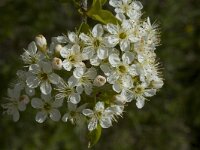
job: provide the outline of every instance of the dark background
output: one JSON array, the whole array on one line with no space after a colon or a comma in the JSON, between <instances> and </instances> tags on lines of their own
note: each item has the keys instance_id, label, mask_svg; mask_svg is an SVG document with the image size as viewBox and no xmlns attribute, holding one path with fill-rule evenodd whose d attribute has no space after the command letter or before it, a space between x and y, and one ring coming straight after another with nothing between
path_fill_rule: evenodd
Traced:
<instances>
[{"instance_id":1,"label":"dark background","mask_svg":"<svg viewBox=\"0 0 200 150\"><path fill-rule=\"evenodd\" d=\"M200 5L199 0L142 0L144 7L144 16L150 16L151 20L155 20L160 25L162 45L158 47L156 52L163 67L163 75L165 80L165 84L161 91L148 102L142 110L138 110L135 106L134 102L129 105L123 117L111 128L103 130L103 134L99 142L93 149L98 150L200 150ZM20 55L37 34L43 34L50 43L51 37L59 35L73 29L80 24L80 17L72 3L61 3L57 0L0 0L0 97L5 97L8 86L15 78L16 71L22 67ZM87 144L81 130L75 130L72 125L60 122L56 123L48 121L43 124L39 124L34 121L35 114L29 105L27 110L21 114L20 121L16 123L12 122L11 118L1 114L0 125L0 149L3 150L63 150L83 150L87 149ZM4 110L0 108L1 113Z\"/></svg>"}]
</instances>

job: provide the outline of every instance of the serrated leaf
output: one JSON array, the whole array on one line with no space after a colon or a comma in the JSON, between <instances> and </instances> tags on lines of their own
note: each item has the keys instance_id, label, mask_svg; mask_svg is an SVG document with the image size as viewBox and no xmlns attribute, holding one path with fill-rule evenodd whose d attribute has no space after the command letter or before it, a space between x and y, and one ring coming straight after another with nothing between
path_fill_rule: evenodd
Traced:
<instances>
[{"instance_id":1,"label":"serrated leaf","mask_svg":"<svg viewBox=\"0 0 200 150\"><path fill-rule=\"evenodd\" d=\"M89 141L88 144L88 148L92 148L99 140L101 136L102 129L100 125L98 125L96 129L91 132L90 131L88 137Z\"/></svg>"},{"instance_id":2,"label":"serrated leaf","mask_svg":"<svg viewBox=\"0 0 200 150\"><path fill-rule=\"evenodd\" d=\"M93 19L102 23L105 24L111 23L116 24L120 24L120 22L110 11L104 10L98 10L100 11L96 11L95 13L88 12L87 15Z\"/></svg>"}]
</instances>

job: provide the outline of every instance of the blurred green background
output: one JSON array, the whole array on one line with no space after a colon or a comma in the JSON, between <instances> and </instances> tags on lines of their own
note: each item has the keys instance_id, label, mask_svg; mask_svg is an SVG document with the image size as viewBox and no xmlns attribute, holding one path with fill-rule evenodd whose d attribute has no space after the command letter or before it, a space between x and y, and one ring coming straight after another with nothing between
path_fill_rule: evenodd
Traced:
<instances>
[{"instance_id":1,"label":"blurred green background","mask_svg":"<svg viewBox=\"0 0 200 150\"><path fill-rule=\"evenodd\" d=\"M93 149L98 150L200 150L200 5L199 0L140 0L144 5L144 16L150 16L151 20L156 20L160 25L162 44L156 51L159 58L163 66L165 84L161 91L148 102L142 110L138 110L133 102L129 105L123 117L111 128L103 130L103 134L99 142ZM0 0L0 97L6 96L6 91L9 84L15 77L15 73L22 66L19 55L23 52L23 48L27 47L28 43L34 39L35 35L42 34L50 41L51 37L60 35L68 30L72 30L80 24L80 17L76 9L71 2L65 3L61 3L57 0ZM87 142L82 134L83 130L74 129L72 125L60 122L56 123L49 121L43 124L39 124L34 121L35 114L29 106L26 112L21 113L21 117L19 122L15 123L7 116L1 115L0 124L0 150L87 150ZM2 107L0 111L2 113Z\"/></svg>"}]
</instances>

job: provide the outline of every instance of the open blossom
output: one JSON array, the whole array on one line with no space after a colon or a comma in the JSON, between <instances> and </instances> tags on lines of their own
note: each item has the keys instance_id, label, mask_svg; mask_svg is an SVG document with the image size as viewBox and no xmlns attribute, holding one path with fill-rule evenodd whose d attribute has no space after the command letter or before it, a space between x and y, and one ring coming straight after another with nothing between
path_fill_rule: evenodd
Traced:
<instances>
[{"instance_id":1,"label":"open blossom","mask_svg":"<svg viewBox=\"0 0 200 150\"><path fill-rule=\"evenodd\" d=\"M89 95L91 94L93 86L93 81L97 75L96 69L95 68L91 68L87 69L86 67L79 67L74 70L73 75L74 76L70 77L69 82L73 83L76 87L77 92L81 94L84 90L86 94Z\"/></svg>"},{"instance_id":2,"label":"open blossom","mask_svg":"<svg viewBox=\"0 0 200 150\"><path fill-rule=\"evenodd\" d=\"M69 120L72 124L79 125L82 123L84 118L83 119L82 110L88 105L86 104L82 105L78 107L77 106L77 105L70 102L68 102L68 112L64 114L64 116L62 118L63 121L66 122Z\"/></svg>"},{"instance_id":3,"label":"open blossom","mask_svg":"<svg viewBox=\"0 0 200 150\"><path fill-rule=\"evenodd\" d=\"M80 50L80 46L78 45L73 45L70 49L69 46L67 46L63 47L61 51L60 52L61 55L64 59L63 64L63 68L68 71L69 71L73 68L71 67L79 67L84 66L84 63L82 61L82 54Z\"/></svg>"},{"instance_id":4,"label":"open blossom","mask_svg":"<svg viewBox=\"0 0 200 150\"><path fill-rule=\"evenodd\" d=\"M53 73L52 67L50 63L48 62L41 62L38 64L31 65L29 71L33 74L29 76L26 81L27 85L31 88L35 88L39 86L42 93L48 95L46 94L50 94L52 90L52 88L51 84L58 84L60 79L60 78L57 74Z\"/></svg>"},{"instance_id":5,"label":"open blossom","mask_svg":"<svg viewBox=\"0 0 200 150\"><path fill-rule=\"evenodd\" d=\"M37 47L35 43L36 42L32 42L28 45L28 49L23 51L26 51L21 55L22 59L26 65L29 65L38 63L39 60L40 62L43 57L43 54L39 51L37 51Z\"/></svg>"},{"instance_id":6,"label":"open blossom","mask_svg":"<svg viewBox=\"0 0 200 150\"><path fill-rule=\"evenodd\" d=\"M82 40L86 46L83 49L83 57L85 60L93 58L94 60L95 58L93 57L96 57L100 59L104 59L108 57L108 46L106 42L103 37L104 31L103 26L99 24L95 25L90 35L87 35L83 33L80 34L81 41Z\"/></svg>"},{"instance_id":7,"label":"open blossom","mask_svg":"<svg viewBox=\"0 0 200 150\"><path fill-rule=\"evenodd\" d=\"M9 100L9 102L5 104L2 105L2 107L7 110L3 111L9 115L12 115L13 119L14 122L15 120L15 122L19 120L20 116L19 111L25 111L26 107L26 106L29 102L29 97L26 95L21 95L21 89L19 84L16 84L14 88L15 89L8 89L8 96L7 100Z\"/></svg>"},{"instance_id":8,"label":"open blossom","mask_svg":"<svg viewBox=\"0 0 200 150\"><path fill-rule=\"evenodd\" d=\"M90 118L88 126L89 131L91 131L97 128L98 123L100 124L102 128L110 128L108 127L112 126L112 116L109 110L105 109L104 104L103 102L97 102L95 106L94 110L88 109L84 109L82 112L84 115Z\"/></svg>"},{"instance_id":9,"label":"open blossom","mask_svg":"<svg viewBox=\"0 0 200 150\"><path fill-rule=\"evenodd\" d=\"M64 80L60 80L59 85L58 83L57 88L54 89L58 92L57 93L55 96L56 99L66 99L70 101L71 103L76 104L80 102L81 98L79 93L77 93L74 87L75 85L71 82L69 80L67 84Z\"/></svg>"},{"instance_id":10,"label":"open blossom","mask_svg":"<svg viewBox=\"0 0 200 150\"><path fill-rule=\"evenodd\" d=\"M35 119L38 123L43 123L46 119L48 116L54 121L59 121L61 117L60 111L57 109L62 106L63 101L62 99L58 99L54 100L50 95L43 95L42 93L41 98L34 98L31 100L31 104L33 108L38 109L39 109L39 112L37 112Z\"/></svg>"}]
</instances>

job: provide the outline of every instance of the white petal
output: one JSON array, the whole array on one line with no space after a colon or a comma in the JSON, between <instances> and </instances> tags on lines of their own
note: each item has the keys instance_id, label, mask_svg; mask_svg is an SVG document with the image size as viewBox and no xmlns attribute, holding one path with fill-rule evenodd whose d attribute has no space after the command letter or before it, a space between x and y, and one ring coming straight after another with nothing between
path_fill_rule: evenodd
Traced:
<instances>
[{"instance_id":1,"label":"white petal","mask_svg":"<svg viewBox=\"0 0 200 150\"><path fill-rule=\"evenodd\" d=\"M50 116L49 117L54 121L59 121L61 117L61 115L58 109L52 109L49 113Z\"/></svg>"},{"instance_id":2,"label":"white petal","mask_svg":"<svg viewBox=\"0 0 200 150\"><path fill-rule=\"evenodd\" d=\"M90 118L90 121L88 125L89 132L90 131L92 131L97 128L97 124L98 120L96 118L92 118L91 120Z\"/></svg>"},{"instance_id":3,"label":"white petal","mask_svg":"<svg viewBox=\"0 0 200 150\"><path fill-rule=\"evenodd\" d=\"M104 110L104 102L97 102L95 106L95 110L99 112L105 111Z\"/></svg>"},{"instance_id":4,"label":"white petal","mask_svg":"<svg viewBox=\"0 0 200 150\"><path fill-rule=\"evenodd\" d=\"M70 51L70 47L66 46L62 48L60 52L60 54L63 58L67 58L70 53L69 49Z\"/></svg>"},{"instance_id":5,"label":"white petal","mask_svg":"<svg viewBox=\"0 0 200 150\"><path fill-rule=\"evenodd\" d=\"M91 65L95 66L99 66L101 62L101 60L96 56L98 55L94 55L90 60Z\"/></svg>"},{"instance_id":6,"label":"white petal","mask_svg":"<svg viewBox=\"0 0 200 150\"><path fill-rule=\"evenodd\" d=\"M45 81L41 83L40 88L41 92L46 95L50 94L52 90L51 84L47 81Z\"/></svg>"},{"instance_id":7,"label":"white petal","mask_svg":"<svg viewBox=\"0 0 200 150\"><path fill-rule=\"evenodd\" d=\"M96 24L98 25L95 25L92 31L93 38L94 37L101 37L102 36L104 32L103 28L101 24Z\"/></svg>"},{"instance_id":8,"label":"white petal","mask_svg":"<svg viewBox=\"0 0 200 150\"><path fill-rule=\"evenodd\" d=\"M78 85L79 80L73 76L72 76L68 79L68 83L69 87L74 87Z\"/></svg>"},{"instance_id":9,"label":"white petal","mask_svg":"<svg viewBox=\"0 0 200 150\"><path fill-rule=\"evenodd\" d=\"M84 89L86 94L89 95L92 93L92 89L93 85L90 83L91 84L84 85Z\"/></svg>"},{"instance_id":10,"label":"white petal","mask_svg":"<svg viewBox=\"0 0 200 150\"><path fill-rule=\"evenodd\" d=\"M38 123L42 123L46 120L47 116L47 113L42 111L41 111L37 113L35 119Z\"/></svg>"},{"instance_id":11,"label":"white petal","mask_svg":"<svg viewBox=\"0 0 200 150\"><path fill-rule=\"evenodd\" d=\"M19 112L16 108L16 110L14 110L12 114L13 120L15 122L17 122L19 120L20 116Z\"/></svg>"},{"instance_id":12,"label":"white petal","mask_svg":"<svg viewBox=\"0 0 200 150\"><path fill-rule=\"evenodd\" d=\"M132 2L134 3L134 9L136 10L140 10L144 7L143 6L140 1L136 1Z\"/></svg>"},{"instance_id":13,"label":"white petal","mask_svg":"<svg viewBox=\"0 0 200 150\"><path fill-rule=\"evenodd\" d=\"M30 64L29 70L31 73L36 74L40 73L41 71L41 67L37 64L32 64L31 66Z\"/></svg>"},{"instance_id":14,"label":"white petal","mask_svg":"<svg viewBox=\"0 0 200 150\"><path fill-rule=\"evenodd\" d=\"M40 79L39 81L38 77L34 76L29 76L26 81L28 87L30 88L34 88L38 87L39 83L40 85Z\"/></svg>"},{"instance_id":15,"label":"white petal","mask_svg":"<svg viewBox=\"0 0 200 150\"><path fill-rule=\"evenodd\" d=\"M108 57L108 49L104 47L100 47L97 51L97 55L99 59L104 59Z\"/></svg>"},{"instance_id":16,"label":"white petal","mask_svg":"<svg viewBox=\"0 0 200 150\"><path fill-rule=\"evenodd\" d=\"M109 57L109 61L112 66L114 67L118 66L121 62L119 56L116 54L111 54Z\"/></svg>"},{"instance_id":17,"label":"white petal","mask_svg":"<svg viewBox=\"0 0 200 150\"><path fill-rule=\"evenodd\" d=\"M76 111L77 105L72 103L69 101L68 104L68 110L71 111Z\"/></svg>"},{"instance_id":18,"label":"white petal","mask_svg":"<svg viewBox=\"0 0 200 150\"><path fill-rule=\"evenodd\" d=\"M53 73L52 73L49 75L48 76L49 81L53 84L58 84L60 80L60 78L57 74Z\"/></svg>"},{"instance_id":19,"label":"white petal","mask_svg":"<svg viewBox=\"0 0 200 150\"><path fill-rule=\"evenodd\" d=\"M91 117L95 114L94 113L91 109L85 109L82 111L83 115L90 117Z\"/></svg>"},{"instance_id":20,"label":"white petal","mask_svg":"<svg viewBox=\"0 0 200 150\"><path fill-rule=\"evenodd\" d=\"M36 89L30 88L27 86L26 85L25 90L26 94L30 96L34 96L35 94L35 90Z\"/></svg>"},{"instance_id":21,"label":"white petal","mask_svg":"<svg viewBox=\"0 0 200 150\"><path fill-rule=\"evenodd\" d=\"M120 93L122 89L122 87L120 85L120 83L119 85L116 81L115 84L112 85L113 90L118 93Z\"/></svg>"},{"instance_id":22,"label":"white petal","mask_svg":"<svg viewBox=\"0 0 200 150\"><path fill-rule=\"evenodd\" d=\"M62 116L62 121L65 122L67 122L70 115L69 113L65 113L63 117Z\"/></svg>"},{"instance_id":23,"label":"white petal","mask_svg":"<svg viewBox=\"0 0 200 150\"><path fill-rule=\"evenodd\" d=\"M72 65L68 60L64 60L62 64L64 69L68 71L71 71L72 67Z\"/></svg>"},{"instance_id":24,"label":"white petal","mask_svg":"<svg viewBox=\"0 0 200 150\"><path fill-rule=\"evenodd\" d=\"M107 46L112 47L113 47L117 45L119 42L119 38L115 35L111 35L107 37L106 36L107 41L109 45Z\"/></svg>"},{"instance_id":25,"label":"white petal","mask_svg":"<svg viewBox=\"0 0 200 150\"><path fill-rule=\"evenodd\" d=\"M81 33L79 37L82 38L80 39L86 43L90 43L91 42L91 38L85 34L83 33Z\"/></svg>"},{"instance_id":26,"label":"white petal","mask_svg":"<svg viewBox=\"0 0 200 150\"><path fill-rule=\"evenodd\" d=\"M33 56L37 51L37 47L35 43L36 42L31 42L28 46L28 50Z\"/></svg>"},{"instance_id":27,"label":"white petal","mask_svg":"<svg viewBox=\"0 0 200 150\"><path fill-rule=\"evenodd\" d=\"M145 97L151 97L155 95L156 94L156 90L154 89L146 89L144 93Z\"/></svg>"},{"instance_id":28,"label":"white petal","mask_svg":"<svg viewBox=\"0 0 200 150\"><path fill-rule=\"evenodd\" d=\"M78 79L82 77L84 74L86 70L86 68L84 67L80 67L76 68L73 72L74 77Z\"/></svg>"},{"instance_id":29,"label":"white petal","mask_svg":"<svg viewBox=\"0 0 200 150\"><path fill-rule=\"evenodd\" d=\"M104 117L100 119L100 124L102 128L110 128L108 127L112 126L112 122L110 118Z\"/></svg>"},{"instance_id":30,"label":"white petal","mask_svg":"<svg viewBox=\"0 0 200 150\"><path fill-rule=\"evenodd\" d=\"M51 63L47 62L42 62L42 66L41 66L44 73L48 73L47 74L52 72L52 68Z\"/></svg>"},{"instance_id":31,"label":"white petal","mask_svg":"<svg viewBox=\"0 0 200 150\"><path fill-rule=\"evenodd\" d=\"M130 49L130 41L128 40L122 40L120 43L120 49L123 51L129 51Z\"/></svg>"},{"instance_id":32,"label":"white petal","mask_svg":"<svg viewBox=\"0 0 200 150\"><path fill-rule=\"evenodd\" d=\"M108 32L112 34L117 34L118 33L118 29L117 25L111 24L107 24L106 29L107 27Z\"/></svg>"},{"instance_id":33,"label":"white petal","mask_svg":"<svg viewBox=\"0 0 200 150\"><path fill-rule=\"evenodd\" d=\"M80 46L78 45L73 45L71 49L72 53L75 54L79 54L80 52Z\"/></svg>"},{"instance_id":34,"label":"white petal","mask_svg":"<svg viewBox=\"0 0 200 150\"><path fill-rule=\"evenodd\" d=\"M111 71L112 71L109 65L107 64L102 64L100 67L102 71L103 71L106 76L109 76Z\"/></svg>"},{"instance_id":35,"label":"white petal","mask_svg":"<svg viewBox=\"0 0 200 150\"><path fill-rule=\"evenodd\" d=\"M61 107L63 104L63 98L58 99L60 98L56 98L54 102L52 103L52 107L57 108Z\"/></svg>"},{"instance_id":36,"label":"white petal","mask_svg":"<svg viewBox=\"0 0 200 150\"><path fill-rule=\"evenodd\" d=\"M130 75L134 76L138 75L137 69L135 64L132 64L129 68L128 70L130 74Z\"/></svg>"},{"instance_id":37,"label":"white petal","mask_svg":"<svg viewBox=\"0 0 200 150\"><path fill-rule=\"evenodd\" d=\"M141 99L137 99L136 106L140 109L144 106L145 102L145 99L143 98L139 98Z\"/></svg>"},{"instance_id":38,"label":"white petal","mask_svg":"<svg viewBox=\"0 0 200 150\"><path fill-rule=\"evenodd\" d=\"M34 108L38 109L43 108L44 103L41 99L37 98L33 98L31 101L31 106Z\"/></svg>"},{"instance_id":39,"label":"white petal","mask_svg":"<svg viewBox=\"0 0 200 150\"><path fill-rule=\"evenodd\" d=\"M73 32L68 32L68 36L69 40L73 43L75 43L79 40L78 39L77 35Z\"/></svg>"},{"instance_id":40,"label":"white petal","mask_svg":"<svg viewBox=\"0 0 200 150\"><path fill-rule=\"evenodd\" d=\"M88 79L95 79L97 75L97 73L96 69L92 67L93 68L89 68L87 72L84 74L88 77L90 78Z\"/></svg>"},{"instance_id":41,"label":"white petal","mask_svg":"<svg viewBox=\"0 0 200 150\"><path fill-rule=\"evenodd\" d=\"M79 103L81 99L79 94L77 93L73 93L75 94L71 94L69 97L70 102L74 104L75 104Z\"/></svg>"},{"instance_id":42,"label":"white petal","mask_svg":"<svg viewBox=\"0 0 200 150\"><path fill-rule=\"evenodd\" d=\"M84 48L83 47L82 56L84 60L88 60L88 59L92 58L95 53L94 49L92 48L94 47L89 46Z\"/></svg>"},{"instance_id":43,"label":"white petal","mask_svg":"<svg viewBox=\"0 0 200 150\"><path fill-rule=\"evenodd\" d=\"M77 85L76 90L79 94L82 94L83 90L83 86L81 85L82 86L78 86Z\"/></svg>"},{"instance_id":44,"label":"white petal","mask_svg":"<svg viewBox=\"0 0 200 150\"><path fill-rule=\"evenodd\" d=\"M123 62L127 64L131 64L133 62L134 58L134 54L131 52L125 52L122 57Z\"/></svg>"},{"instance_id":45,"label":"white petal","mask_svg":"<svg viewBox=\"0 0 200 150\"><path fill-rule=\"evenodd\" d=\"M110 0L109 3L111 6L116 7L120 7L122 4L122 2L117 0Z\"/></svg>"}]
</instances>

